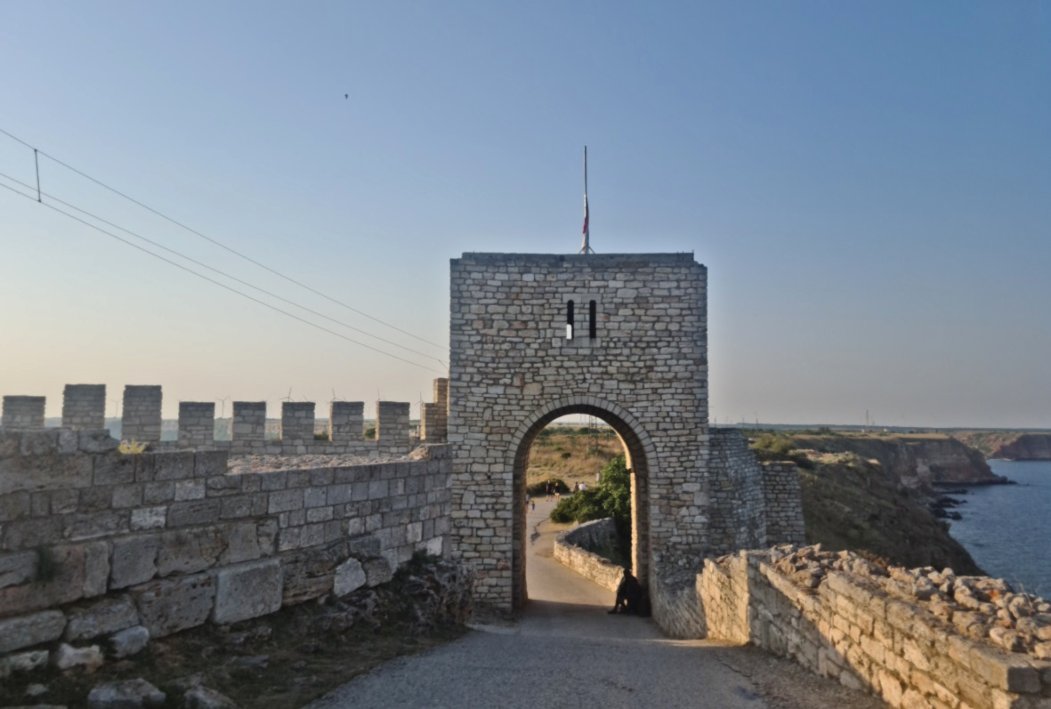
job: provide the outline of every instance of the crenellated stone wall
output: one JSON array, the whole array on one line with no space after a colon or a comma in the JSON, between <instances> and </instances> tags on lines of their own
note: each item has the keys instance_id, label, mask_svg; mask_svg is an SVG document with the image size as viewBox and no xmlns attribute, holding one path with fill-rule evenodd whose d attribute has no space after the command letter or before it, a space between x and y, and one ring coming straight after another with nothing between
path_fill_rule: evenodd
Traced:
<instances>
[{"instance_id":1,"label":"crenellated stone wall","mask_svg":"<svg viewBox=\"0 0 1051 709\"><path fill-rule=\"evenodd\" d=\"M229 623L269 613L283 606L384 581L417 550L442 555L449 530L449 459L446 446L430 446L399 462L229 474L226 450L120 453L106 431L59 429L0 431L0 677L15 668L48 661L62 644L106 646L117 634L132 631L140 637L162 636L207 622Z\"/></svg>"},{"instance_id":2,"label":"crenellated stone wall","mask_svg":"<svg viewBox=\"0 0 1051 709\"><path fill-rule=\"evenodd\" d=\"M121 438L125 440L151 444L151 450L191 447L221 449L236 454L317 454L400 455L408 452L417 442L411 425L409 404L402 402L377 402L377 429L375 439L365 438L363 402L330 402L327 436L316 431L314 402L282 402L280 435L276 438L267 437L267 407L265 402L233 401L232 440L215 440L215 404L211 402L179 402L177 441L161 441L162 388L154 385L129 385L124 388ZM66 385L63 403L63 426L79 430L102 430L105 426L105 385ZM4 395L0 427L7 430L45 428L45 397ZM424 404L423 440L429 443L445 443L447 435L448 380L443 378L434 381L435 402Z\"/></svg>"}]
</instances>

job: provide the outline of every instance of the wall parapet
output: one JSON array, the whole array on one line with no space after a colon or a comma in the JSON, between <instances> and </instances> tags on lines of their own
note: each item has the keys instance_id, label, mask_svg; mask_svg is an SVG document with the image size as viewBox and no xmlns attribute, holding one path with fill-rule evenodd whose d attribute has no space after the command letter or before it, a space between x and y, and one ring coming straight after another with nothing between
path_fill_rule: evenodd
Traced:
<instances>
[{"instance_id":1,"label":"wall parapet","mask_svg":"<svg viewBox=\"0 0 1051 709\"><path fill-rule=\"evenodd\" d=\"M616 543L616 530L612 517L583 523L572 529L558 534L554 540L553 555L554 559L582 576L611 591L616 591L623 576L624 567L613 562L591 550L612 548Z\"/></svg>"},{"instance_id":2,"label":"wall parapet","mask_svg":"<svg viewBox=\"0 0 1051 709\"><path fill-rule=\"evenodd\" d=\"M756 645L848 686L872 691L893 707L1007 707L1025 709L1051 706L1051 604L1027 594L1013 593L1004 581L985 577L956 577L951 570L882 568L850 552L822 552L819 546L797 549L782 547L760 552L750 551L707 561L696 583L711 638Z\"/></svg>"},{"instance_id":3,"label":"wall parapet","mask_svg":"<svg viewBox=\"0 0 1051 709\"><path fill-rule=\"evenodd\" d=\"M162 441L162 387L155 385L128 385L124 388L120 438L153 444L155 448L221 448L236 454L367 454L371 451L406 454L420 439L430 443L444 443L447 439L448 401L448 378L434 380L435 403L423 404L420 435L412 429L409 414L409 403L377 401L377 422L375 439L366 438L363 419L364 402L330 402L328 427L326 431L316 431L315 402L281 402L281 431L276 438L268 435L266 402L233 401L230 441L216 438L215 402L179 401L176 441ZM89 385L78 384L65 386L62 410L62 427L76 430L101 430L106 428L105 412L106 386L101 384ZM0 428L6 430L45 429L45 397L4 395Z\"/></svg>"},{"instance_id":4,"label":"wall parapet","mask_svg":"<svg viewBox=\"0 0 1051 709\"><path fill-rule=\"evenodd\" d=\"M0 431L0 676L18 664L20 655L56 652L61 641L77 645L101 641L132 626L156 638L207 622L227 623L267 614L283 606L383 582L417 551L443 555L449 530L449 454L447 445L429 445L412 459L362 465L241 473L228 473L228 452L217 449L122 454L108 432L59 429L6 431Z\"/></svg>"}]
</instances>

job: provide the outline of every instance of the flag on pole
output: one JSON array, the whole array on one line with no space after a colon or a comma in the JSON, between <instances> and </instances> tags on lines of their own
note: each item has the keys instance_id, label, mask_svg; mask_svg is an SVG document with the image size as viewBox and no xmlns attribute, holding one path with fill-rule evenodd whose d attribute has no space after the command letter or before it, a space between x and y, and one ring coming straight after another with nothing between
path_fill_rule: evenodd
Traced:
<instances>
[{"instance_id":1,"label":"flag on pole","mask_svg":"<svg viewBox=\"0 0 1051 709\"><path fill-rule=\"evenodd\" d=\"M584 194L584 215L582 232L586 245L589 238L589 214L587 193Z\"/></svg>"}]
</instances>

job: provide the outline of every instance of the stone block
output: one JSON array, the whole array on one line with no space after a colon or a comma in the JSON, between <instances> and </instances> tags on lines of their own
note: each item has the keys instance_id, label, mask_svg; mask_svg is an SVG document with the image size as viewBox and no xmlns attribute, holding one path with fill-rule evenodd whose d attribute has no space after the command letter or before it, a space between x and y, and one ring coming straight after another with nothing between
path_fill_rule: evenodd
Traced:
<instances>
[{"instance_id":1,"label":"stone block","mask_svg":"<svg viewBox=\"0 0 1051 709\"><path fill-rule=\"evenodd\" d=\"M1041 689L1040 673L1026 659L1012 655L1008 655L996 650L977 646L972 649L969 659L970 667L977 676L993 687L1011 692L1028 693L1039 693Z\"/></svg>"},{"instance_id":2,"label":"stone block","mask_svg":"<svg viewBox=\"0 0 1051 709\"><path fill-rule=\"evenodd\" d=\"M86 544L64 545L43 548L37 552L41 564L34 582L0 589L0 615L22 613L60 605L83 598L105 594L105 582L109 572L109 547L104 541Z\"/></svg>"},{"instance_id":3,"label":"stone block","mask_svg":"<svg viewBox=\"0 0 1051 709\"><path fill-rule=\"evenodd\" d=\"M227 697L219 692L204 686L197 686L186 691L183 697L183 704L186 709L237 709L237 704Z\"/></svg>"},{"instance_id":4,"label":"stone block","mask_svg":"<svg viewBox=\"0 0 1051 709\"><path fill-rule=\"evenodd\" d=\"M393 572L390 563L383 557L366 560L362 565L366 573L368 586L373 587L390 581L393 577Z\"/></svg>"},{"instance_id":5,"label":"stone block","mask_svg":"<svg viewBox=\"0 0 1051 709\"><path fill-rule=\"evenodd\" d=\"M33 671L47 666L51 653L47 650L36 650L26 652L13 654L0 659L0 679L6 678L12 674Z\"/></svg>"},{"instance_id":6,"label":"stone block","mask_svg":"<svg viewBox=\"0 0 1051 709\"><path fill-rule=\"evenodd\" d=\"M124 455L114 452L107 455L94 457L93 480L95 485L120 485L135 482L136 456Z\"/></svg>"},{"instance_id":7,"label":"stone block","mask_svg":"<svg viewBox=\"0 0 1051 709\"><path fill-rule=\"evenodd\" d=\"M283 584L283 577L280 560L272 559L220 569L216 575L217 592L213 620L220 624L232 623L272 613L281 608Z\"/></svg>"},{"instance_id":8,"label":"stone block","mask_svg":"<svg viewBox=\"0 0 1051 709\"><path fill-rule=\"evenodd\" d=\"M54 609L42 612L0 620L0 653L6 653L35 645L52 641L60 637L65 627L67 617L61 612Z\"/></svg>"},{"instance_id":9,"label":"stone block","mask_svg":"<svg viewBox=\"0 0 1051 709\"><path fill-rule=\"evenodd\" d=\"M36 574L38 556L36 551L27 551L0 555L0 589L11 586L15 586L31 582Z\"/></svg>"},{"instance_id":10,"label":"stone block","mask_svg":"<svg viewBox=\"0 0 1051 709\"><path fill-rule=\"evenodd\" d=\"M77 648L65 643L61 643L52 659L56 668L63 671L75 668L80 668L88 672L93 672L105 662L99 646L95 645Z\"/></svg>"},{"instance_id":11,"label":"stone block","mask_svg":"<svg viewBox=\"0 0 1051 709\"><path fill-rule=\"evenodd\" d=\"M156 581L132 589L132 595L138 608L142 624L149 630L151 637L160 638L182 630L200 625L207 621L214 607L216 592L215 580L210 574L199 574L170 580Z\"/></svg>"},{"instance_id":12,"label":"stone block","mask_svg":"<svg viewBox=\"0 0 1051 709\"><path fill-rule=\"evenodd\" d=\"M193 452L182 451L178 452L164 453L154 455L152 481L167 481L182 480L194 477L195 463L195 456Z\"/></svg>"},{"instance_id":13,"label":"stone block","mask_svg":"<svg viewBox=\"0 0 1051 709\"><path fill-rule=\"evenodd\" d=\"M367 581L366 573L361 563L357 559L351 558L336 568L333 584L333 593L337 596L342 596L352 592L364 585Z\"/></svg>"},{"instance_id":14,"label":"stone block","mask_svg":"<svg viewBox=\"0 0 1051 709\"><path fill-rule=\"evenodd\" d=\"M70 609L68 613L68 622L63 637L68 642L93 639L102 635L107 635L136 625L139 621L138 614L129 597L123 596L104 599L86 606Z\"/></svg>"},{"instance_id":15,"label":"stone block","mask_svg":"<svg viewBox=\"0 0 1051 709\"><path fill-rule=\"evenodd\" d=\"M157 576L164 577L177 573L182 574L198 573L215 565L226 546L220 527L204 527L169 531L160 535L160 543L157 555Z\"/></svg>"},{"instance_id":16,"label":"stone block","mask_svg":"<svg viewBox=\"0 0 1051 709\"><path fill-rule=\"evenodd\" d=\"M151 635L145 626L133 626L113 634L107 641L110 654L114 657L119 659L134 655L142 651L147 645Z\"/></svg>"},{"instance_id":17,"label":"stone block","mask_svg":"<svg viewBox=\"0 0 1051 709\"><path fill-rule=\"evenodd\" d=\"M202 525L215 523L219 518L221 507L220 499L207 499L172 503L168 509L168 527L176 527Z\"/></svg>"},{"instance_id":18,"label":"stone block","mask_svg":"<svg viewBox=\"0 0 1051 709\"><path fill-rule=\"evenodd\" d=\"M162 529L166 526L167 512L167 506L156 506L136 509L131 511L131 518L130 525L131 531L140 531L156 529Z\"/></svg>"},{"instance_id":19,"label":"stone block","mask_svg":"<svg viewBox=\"0 0 1051 709\"><path fill-rule=\"evenodd\" d=\"M87 702L89 709L140 709L144 707L163 707L167 699L167 695L142 678L130 680L109 682L94 687L88 695Z\"/></svg>"},{"instance_id":20,"label":"stone block","mask_svg":"<svg viewBox=\"0 0 1051 709\"><path fill-rule=\"evenodd\" d=\"M157 573L157 555L160 545L160 538L155 535L119 538L113 541L109 585L110 589L119 589L144 583L152 579Z\"/></svg>"},{"instance_id":21,"label":"stone block","mask_svg":"<svg viewBox=\"0 0 1051 709\"><path fill-rule=\"evenodd\" d=\"M219 562L224 565L233 564L258 559L262 554L260 547L257 526L254 522L245 522L225 527L223 533L225 548L220 557Z\"/></svg>"},{"instance_id":22,"label":"stone block","mask_svg":"<svg viewBox=\"0 0 1051 709\"><path fill-rule=\"evenodd\" d=\"M229 467L228 463L229 451L225 450L209 450L207 451L196 451L194 459L194 477L199 478L211 478L226 475Z\"/></svg>"}]
</instances>

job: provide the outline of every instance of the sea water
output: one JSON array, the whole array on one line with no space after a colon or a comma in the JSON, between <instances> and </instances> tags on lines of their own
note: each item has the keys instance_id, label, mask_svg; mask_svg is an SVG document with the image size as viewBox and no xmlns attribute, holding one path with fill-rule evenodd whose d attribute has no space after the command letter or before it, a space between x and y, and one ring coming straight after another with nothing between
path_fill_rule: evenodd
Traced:
<instances>
[{"instance_id":1,"label":"sea water","mask_svg":"<svg viewBox=\"0 0 1051 709\"><path fill-rule=\"evenodd\" d=\"M967 502L956 508L962 516L961 520L951 522L950 534L965 547L977 563L989 576L1007 579L1017 591L1032 592L1051 600L1051 461L994 461L989 464L994 473L1005 476L1017 484L971 487L967 495L956 497Z\"/></svg>"}]
</instances>

